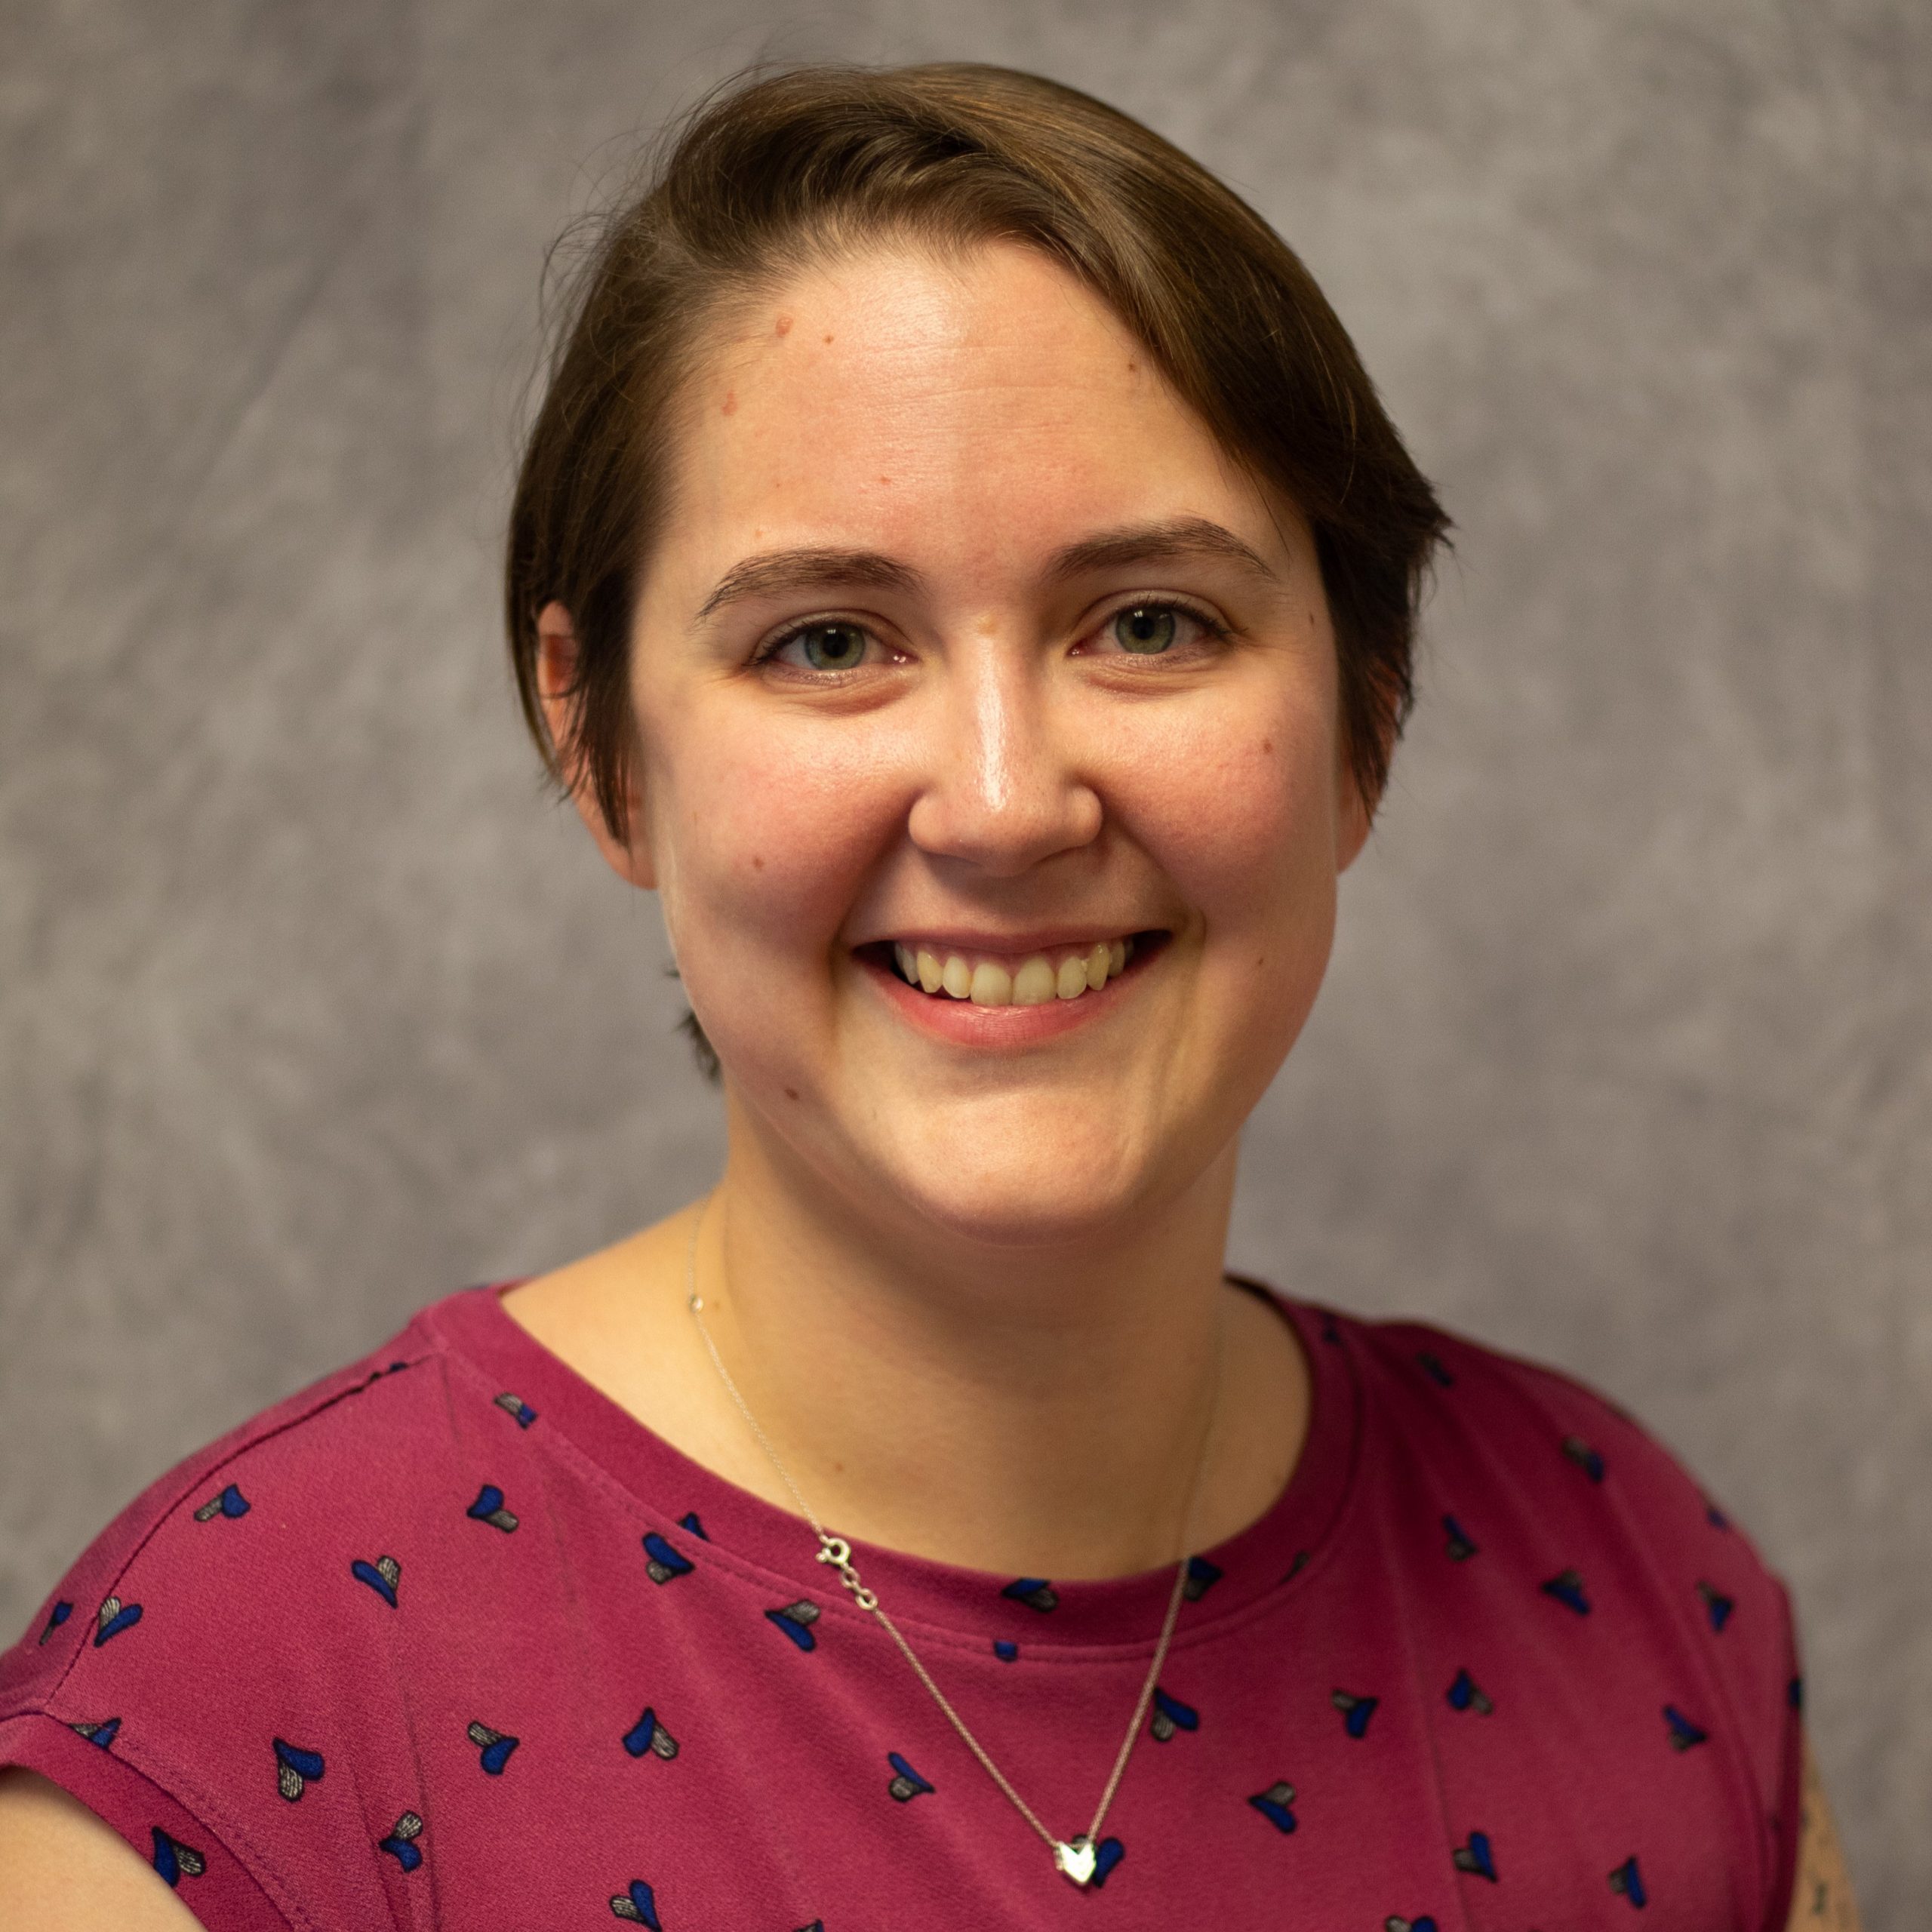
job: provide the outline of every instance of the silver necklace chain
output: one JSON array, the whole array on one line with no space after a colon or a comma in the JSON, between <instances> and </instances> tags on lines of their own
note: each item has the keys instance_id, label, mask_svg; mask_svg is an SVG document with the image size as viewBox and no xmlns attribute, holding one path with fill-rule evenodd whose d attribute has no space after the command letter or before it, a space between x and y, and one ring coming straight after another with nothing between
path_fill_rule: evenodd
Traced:
<instances>
[{"instance_id":1,"label":"silver necklace chain","mask_svg":"<svg viewBox=\"0 0 1932 1932\"><path fill-rule=\"evenodd\" d=\"M1188 1574L1190 1554L1185 1551L1179 1561L1153 1659L1091 1824L1085 1832L1066 1841L1056 1838L1006 1778L943 1693L855 1567L848 1540L829 1532L812 1509L726 1367L703 1316L703 1301L697 1288L695 1263L698 1238L709 1198L694 1220L687 1255L687 1303L722 1383L819 1541L817 1560L832 1566L856 1604L881 1626L958 1737L1007 1799L1052 1853L1056 1867L1077 1885L1084 1887L1094 1875L1102 1825L1114 1798L1151 1700L1175 1629ZM1220 1350L1217 1346L1214 1392L1182 1518L1183 1542L1208 1459L1220 1397Z\"/></svg>"}]
</instances>

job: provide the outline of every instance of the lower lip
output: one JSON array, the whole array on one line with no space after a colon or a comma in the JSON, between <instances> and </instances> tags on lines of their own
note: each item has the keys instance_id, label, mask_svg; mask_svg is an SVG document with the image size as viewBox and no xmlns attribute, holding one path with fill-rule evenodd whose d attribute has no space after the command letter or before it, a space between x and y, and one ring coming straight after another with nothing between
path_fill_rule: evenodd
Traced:
<instances>
[{"instance_id":1,"label":"lower lip","mask_svg":"<svg viewBox=\"0 0 1932 1932\"><path fill-rule=\"evenodd\" d=\"M914 1027L934 1039L971 1048L1002 1050L1028 1047L1056 1039L1112 1011L1159 954L1152 946L1130 961L1120 976L1112 977L1099 989L1032 1006L984 1006L943 995L929 995L903 981L891 968L863 955L856 961L892 1006Z\"/></svg>"}]
</instances>

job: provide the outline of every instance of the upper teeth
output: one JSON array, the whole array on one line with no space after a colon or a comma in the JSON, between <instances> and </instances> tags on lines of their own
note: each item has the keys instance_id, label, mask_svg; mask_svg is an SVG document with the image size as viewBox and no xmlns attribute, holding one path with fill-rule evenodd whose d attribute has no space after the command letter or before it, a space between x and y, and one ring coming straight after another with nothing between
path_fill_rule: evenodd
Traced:
<instances>
[{"instance_id":1,"label":"upper teeth","mask_svg":"<svg viewBox=\"0 0 1932 1932\"><path fill-rule=\"evenodd\" d=\"M931 994L942 994L983 1006L1036 1005L1098 989L1121 971L1133 952L1132 938L1118 938L1081 948L1058 948L1027 956L1015 966L1009 958L933 951L895 942L894 957L901 977Z\"/></svg>"}]
</instances>

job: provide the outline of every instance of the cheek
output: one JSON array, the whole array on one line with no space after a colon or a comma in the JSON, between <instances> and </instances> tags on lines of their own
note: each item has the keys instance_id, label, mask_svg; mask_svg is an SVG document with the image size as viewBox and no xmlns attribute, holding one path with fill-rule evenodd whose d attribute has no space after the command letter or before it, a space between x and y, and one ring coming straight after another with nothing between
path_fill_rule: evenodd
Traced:
<instances>
[{"instance_id":1,"label":"cheek","mask_svg":"<svg viewBox=\"0 0 1932 1932\"><path fill-rule=\"evenodd\" d=\"M723 718L659 737L652 762L660 774L649 824L668 924L681 964L707 960L729 971L734 961L769 972L823 953L834 941L860 881L891 835L900 802L891 772L867 732L848 721L774 720L768 712L755 718Z\"/></svg>"},{"instance_id":2,"label":"cheek","mask_svg":"<svg viewBox=\"0 0 1932 1932\"><path fill-rule=\"evenodd\" d=\"M1321 704L1276 693L1249 693L1250 702L1214 709L1183 721L1167 720L1157 743L1134 746L1121 801L1135 832L1204 920L1211 937L1277 932L1309 923L1325 932L1334 894L1336 829L1333 726Z\"/></svg>"},{"instance_id":3,"label":"cheek","mask_svg":"<svg viewBox=\"0 0 1932 1932\"><path fill-rule=\"evenodd\" d=\"M1151 808L1158 814L1147 836L1200 924L1199 974L1185 1032L1197 1074L1214 1097L1213 1118L1229 1132L1257 1102L1302 1031L1320 988L1332 949L1337 905L1335 748L1332 721L1319 700L1298 703L1293 695L1271 706L1257 703L1177 750Z\"/></svg>"}]
</instances>

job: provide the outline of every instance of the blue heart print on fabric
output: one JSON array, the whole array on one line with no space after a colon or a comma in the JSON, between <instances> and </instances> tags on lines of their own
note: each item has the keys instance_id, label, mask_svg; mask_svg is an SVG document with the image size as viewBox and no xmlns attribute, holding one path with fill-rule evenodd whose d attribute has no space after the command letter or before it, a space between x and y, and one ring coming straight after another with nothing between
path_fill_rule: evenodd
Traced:
<instances>
[{"instance_id":1,"label":"blue heart print on fabric","mask_svg":"<svg viewBox=\"0 0 1932 1932\"><path fill-rule=\"evenodd\" d=\"M1571 1567L1540 1585L1540 1591L1580 1615L1589 1615L1592 1609L1578 1571Z\"/></svg>"},{"instance_id":2,"label":"blue heart print on fabric","mask_svg":"<svg viewBox=\"0 0 1932 1932\"><path fill-rule=\"evenodd\" d=\"M494 1398L494 1405L503 1410L516 1420L521 1427L527 1429L537 1418L537 1412L512 1392L505 1391Z\"/></svg>"},{"instance_id":3,"label":"blue heart print on fabric","mask_svg":"<svg viewBox=\"0 0 1932 1932\"><path fill-rule=\"evenodd\" d=\"M72 1723L70 1727L78 1735L104 1749L110 1747L122 1725L122 1719L117 1716L101 1721L82 1721Z\"/></svg>"},{"instance_id":4,"label":"blue heart print on fabric","mask_svg":"<svg viewBox=\"0 0 1932 1932\"><path fill-rule=\"evenodd\" d=\"M1500 1882L1489 1835L1484 1831L1472 1831L1466 1845L1455 1848L1451 1856L1457 1869L1484 1878L1492 1883Z\"/></svg>"},{"instance_id":5,"label":"blue heart print on fabric","mask_svg":"<svg viewBox=\"0 0 1932 1932\"><path fill-rule=\"evenodd\" d=\"M1734 1600L1720 1592L1708 1583L1700 1580L1697 1586L1697 1592L1705 1604L1710 1626L1713 1632L1722 1632L1735 1608Z\"/></svg>"},{"instance_id":6,"label":"blue heart print on fabric","mask_svg":"<svg viewBox=\"0 0 1932 1932\"><path fill-rule=\"evenodd\" d=\"M801 1599L782 1607L766 1610L763 1614L801 1651L809 1653L816 1648L816 1638L811 1627L821 1615L820 1607L811 1601Z\"/></svg>"},{"instance_id":7,"label":"blue heart print on fabric","mask_svg":"<svg viewBox=\"0 0 1932 1932\"><path fill-rule=\"evenodd\" d=\"M67 1621L72 1614L74 1605L70 1601L60 1600L54 1604L38 1641L43 1646L57 1629Z\"/></svg>"},{"instance_id":8,"label":"blue heart print on fabric","mask_svg":"<svg viewBox=\"0 0 1932 1932\"><path fill-rule=\"evenodd\" d=\"M1786 1697L1789 1706L1794 1710L1802 1710L1804 1698L1804 1681L1801 1675L1794 1675L1789 1679L1786 1690Z\"/></svg>"},{"instance_id":9,"label":"blue heart print on fabric","mask_svg":"<svg viewBox=\"0 0 1932 1932\"><path fill-rule=\"evenodd\" d=\"M466 1733L472 1744L479 1748L481 1768L491 1777L500 1775L521 1741L517 1737L503 1734L478 1721L471 1721Z\"/></svg>"},{"instance_id":10,"label":"blue heart print on fabric","mask_svg":"<svg viewBox=\"0 0 1932 1932\"><path fill-rule=\"evenodd\" d=\"M653 1932L663 1932L655 1906L653 1888L641 1879L631 1881L625 1893L611 1897L609 1901L611 1913L620 1919L644 1924Z\"/></svg>"},{"instance_id":11,"label":"blue heart print on fabric","mask_svg":"<svg viewBox=\"0 0 1932 1932\"><path fill-rule=\"evenodd\" d=\"M206 1869L204 1855L157 1827L152 1827L153 1869L171 1888L177 1887L181 1877L198 1877Z\"/></svg>"},{"instance_id":12,"label":"blue heart print on fabric","mask_svg":"<svg viewBox=\"0 0 1932 1932\"><path fill-rule=\"evenodd\" d=\"M378 1850L395 1857L404 1873L414 1872L423 1863L423 1851L416 1841L423 1829L423 1820L414 1811L405 1811L398 1820L390 1834L378 1841Z\"/></svg>"},{"instance_id":13,"label":"blue heart print on fabric","mask_svg":"<svg viewBox=\"0 0 1932 1932\"><path fill-rule=\"evenodd\" d=\"M515 1531L518 1524L518 1518L506 1507L503 1491L497 1485L485 1483L481 1488L477 1498L466 1512L469 1518L488 1524L506 1534Z\"/></svg>"},{"instance_id":14,"label":"blue heart print on fabric","mask_svg":"<svg viewBox=\"0 0 1932 1932\"><path fill-rule=\"evenodd\" d=\"M359 1558L351 1561L350 1572L355 1579L368 1586L392 1608L397 1607L400 1571L399 1562L392 1555L383 1555L373 1564Z\"/></svg>"},{"instance_id":15,"label":"blue heart print on fabric","mask_svg":"<svg viewBox=\"0 0 1932 1932\"><path fill-rule=\"evenodd\" d=\"M1331 1703L1343 1716L1345 1732L1350 1738L1358 1741L1365 1737L1370 1721L1380 1702L1378 1697L1355 1695L1339 1689L1331 1693Z\"/></svg>"},{"instance_id":16,"label":"blue heart print on fabric","mask_svg":"<svg viewBox=\"0 0 1932 1932\"><path fill-rule=\"evenodd\" d=\"M1005 1586L1000 1592L1003 1597L1020 1603L1038 1612L1048 1613L1056 1609L1058 1599L1049 1582L1040 1578L1022 1577Z\"/></svg>"},{"instance_id":17,"label":"blue heart print on fabric","mask_svg":"<svg viewBox=\"0 0 1932 1932\"><path fill-rule=\"evenodd\" d=\"M1225 1574L1221 1568L1204 1557L1195 1555L1189 1559L1183 1594L1187 1601L1197 1602Z\"/></svg>"},{"instance_id":18,"label":"blue heart print on fabric","mask_svg":"<svg viewBox=\"0 0 1932 1932\"><path fill-rule=\"evenodd\" d=\"M273 1750L277 1764L278 1787L281 1795L291 1803L300 1800L308 1783L321 1780L325 1774L325 1761L321 1754L294 1746L278 1737L273 1740Z\"/></svg>"},{"instance_id":19,"label":"blue heart print on fabric","mask_svg":"<svg viewBox=\"0 0 1932 1932\"><path fill-rule=\"evenodd\" d=\"M652 1531L644 1535L641 1541L647 1555L647 1573L654 1584L662 1585L675 1578L692 1573L694 1564L678 1552L660 1534Z\"/></svg>"},{"instance_id":20,"label":"blue heart print on fabric","mask_svg":"<svg viewBox=\"0 0 1932 1932\"><path fill-rule=\"evenodd\" d=\"M1455 1377L1435 1353L1426 1350L1418 1352L1416 1359L1431 1379L1444 1389L1454 1386Z\"/></svg>"},{"instance_id":21,"label":"blue heart print on fabric","mask_svg":"<svg viewBox=\"0 0 1932 1932\"><path fill-rule=\"evenodd\" d=\"M1019 1655L1019 1648L1017 1644L1010 1640L995 1639L992 1644L993 1654L1002 1662L1010 1663L1017 1660Z\"/></svg>"},{"instance_id":22,"label":"blue heart print on fabric","mask_svg":"<svg viewBox=\"0 0 1932 1932\"><path fill-rule=\"evenodd\" d=\"M1295 1788L1284 1780L1275 1783L1263 1792L1251 1796L1247 1801L1284 1834L1296 1831L1298 1822L1291 1807L1295 1799Z\"/></svg>"},{"instance_id":23,"label":"blue heart print on fabric","mask_svg":"<svg viewBox=\"0 0 1932 1932\"><path fill-rule=\"evenodd\" d=\"M1478 1714L1486 1715L1494 1712L1493 1702L1476 1684L1466 1668L1460 1669L1445 1694L1451 1707L1458 1711L1474 1709Z\"/></svg>"},{"instance_id":24,"label":"blue heart print on fabric","mask_svg":"<svg viewBox=\"0 0 1932 1932\"><path fill-rule=\"evenodd\" d=\"M1198 1711L1157 1687L1153 1694L1154 1710L1149 1727L1155 1740L1164 1743L1171 1740L1178 1730L1194 1731L1199 1727Z\"/></svg>"},{"instance_id":25,"label":"blue heart print on fabric","mask_svg":"<svg viewBox=\"0 0 1932 1932\"><path fill-rule=\"evenodd\" d=\"M1601 1484L1604 1478L1605 1466L1601 1454L1580 1436L1572 1434L1564 1438L1561 1446L1564 1454L1586 1473L1593 1482Z\"/></svg>"},{"instance_id":26,"label":"blue heart print on fabric","mask_svg":"<svg viewBox=\"0 0 1932 1932\"><path fill-rule=\"evenodd\" d=\"M1707 1741L1708 1732L1695 1724L1672 1705L1663 1706L1663 1714L1666 1724L1668 1740L1671 1748L1680 1753Z\"/></svg>"},{"instance_id":27,"label":"blue heart print on fabric","mask_svg":"<svg viewBox=\"0 0 1932 1932\"><path fill-rule=\"evenodd\" d=\"M679 1526L700 1540L709 1540L697 1512L692 1511L686 1513L679 1521Z\"/></svg>"},{"instance_id":28,"label":"blue heart print on fabric","mask_svg":"<svg viewBox=\"0 0 1932 1932\"><path fill-rule=\"evenodd\" d=\"M1633 1854L1607 1875L1609 1888L1614 1893L1626 1897L1634 1908L1642 1909L1647 1905L1647 1893L1641 1875L1637 1857Z\"/></svg>"},{"instance_id":29,"label":"blue heart print on fabric","mask_svg":"<svg viewBox=\"0 0 1932 1932\"><path fill-rule=\"evenodd\" d=\"M124 1604L118 1595L111 1595L104 1599L97 1614L94 1645L98 1647L142 1620L143 1607L137 1603Z\"/></svg>"},{"instance_id":30,"label":"blue heart print on fabric","mask_svg":"<svg viewBox=\"0 0 1932 1932\"><path fill-rule=\"evenodd\" d=\"M208 1523L219 1517L232 1520L246 1515L251 1506L235 1484L229 1483L215 1497L208 1500L194 1511L194 1519L199 1523Z\"/></svg>"},{"instance_id":31,"label":"blue heart print on fabric","mask_svg":"<svg viewBox=\"0 0 1932 1932\"><path fill-rule=\"evenodd\" d=\"M649 1753L666 1762L675 1759L680 1749L676 1740L657 1719L654 1709L647 1706L636 1724L622 1738L624 1748L632 1758L640 1758Z\"/></svg>"},{"instance_id":32,"label":"blue heart print on fabric","mask_svg":"<svg viewBox=\"0 0 1932 1932\"><path fill-rule=\"evenodd\" d=\"M1445 1552L1452 1561L1464 1561L1478 1552L1479 1546L1470 1538L1454 1516L1445 1513L1440 1519L1446 1539Z\"/></svg>"},{"instance_id":33,"label":"blue heart print on fabric","mask_svg":"<svg viewBox=\"0 0 1932 1932\"><path fill-rule=\"evenodd\" d=\"M1728 1531L1731 1526L1728 1518L1718 1506L1706 1499L1706 1520L1714 1527L1721 1531Z\"/></svg>"},{"instance_id":34,"label":"blue heart print on fabric","mask_svg":"<svg viewBox=\"0 0 1932 1932\"><path fill-rule=\"evenodd\" d=\"M898 1802L908 1802L917 1796L932 1792L935 1788L918 1773L902 1755L896 1752L887 1754L894 1774L887 1787L891 1797Z\"/></svg>"}]
</instances>

